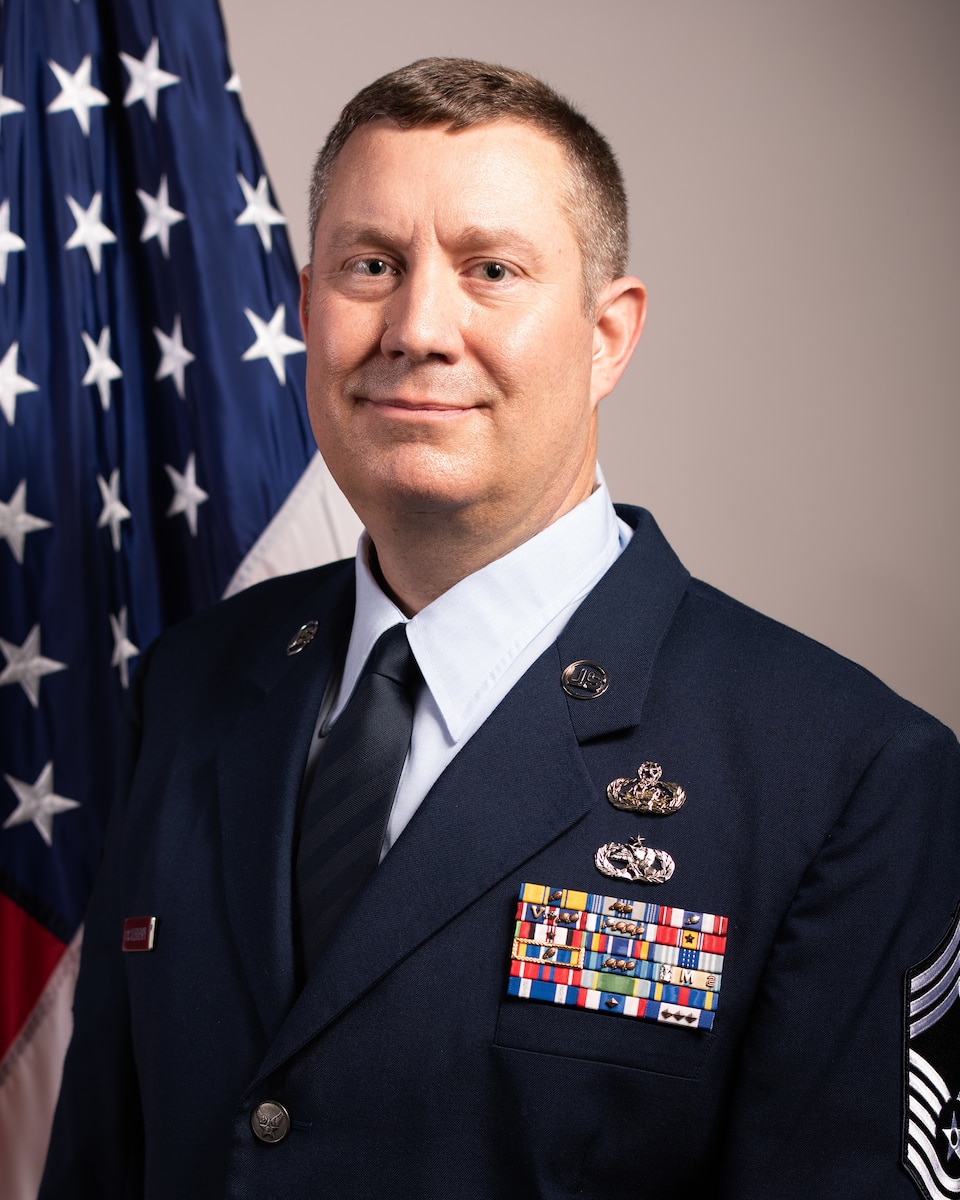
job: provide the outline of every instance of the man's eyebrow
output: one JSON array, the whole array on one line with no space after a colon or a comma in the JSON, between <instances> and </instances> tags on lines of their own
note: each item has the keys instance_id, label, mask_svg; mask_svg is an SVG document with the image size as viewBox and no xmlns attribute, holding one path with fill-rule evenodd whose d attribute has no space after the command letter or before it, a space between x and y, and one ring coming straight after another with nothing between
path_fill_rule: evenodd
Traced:
<instances>
[{"instance_id":1,"label":"man's eyebrow","mask_svg":"<svg viewBox=\"0 0 960 1200\"><path fill-rule=\"evenodd\" d=\"M503 226L469 225L458 231L452 241L458 249L473 249L479 252L519 252L538 261L542 258L542 247L515 227ZM334 250L350 249L359 245L393 247L397 241L397 237L384 227L372 224L347 221L334 228L329 237L328 246Z\"/></svg>"},{"instance_id":2,"label":"man's eyebrow","mask_svg":"<svg viewBox=\"0 0 960 1200\"><path fill-rule=\"evenodd\" d=\"M394 240L384 228L368 224L346 222L332 229L329 240L329 245L337 249L350 248L359 244L379 245L392 244Z\"/></svg>"},{"instance_id":3,"label":"man's eyebrow","mask_svg":"<svg viewBox=\"0 0 960 1200\"><path fill-rule=\"evenodd\" d=\"M475 225L466 227L457 234L456 241L458 246L469 248L473 247L480 251L487 249L494 253L498 250L509 252L518 251L539 261L542 257L542 247L517 229L510 226L483 226Z\"/></svg>"}]
</instances>

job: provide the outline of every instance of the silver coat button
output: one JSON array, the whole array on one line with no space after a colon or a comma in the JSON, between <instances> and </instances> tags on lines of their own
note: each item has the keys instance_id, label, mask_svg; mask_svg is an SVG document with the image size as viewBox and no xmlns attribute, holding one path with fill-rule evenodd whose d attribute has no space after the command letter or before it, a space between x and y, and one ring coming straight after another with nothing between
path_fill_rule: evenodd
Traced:
<instances>
[{"instance_id":1,"label":"silver coat button","mask_svg":"<svg viewBox=\"0 0 960 1200\"><path fill-rule=\"evenodd\" d=\"M252 1130L256 1137L264 1143L275 1144L284 1140L290 1132L291 1120L288 1112L282 1104L272 1101L263 1101L254 1111L251 1116L251 1124Z\"/></svg>"}]
</instances>

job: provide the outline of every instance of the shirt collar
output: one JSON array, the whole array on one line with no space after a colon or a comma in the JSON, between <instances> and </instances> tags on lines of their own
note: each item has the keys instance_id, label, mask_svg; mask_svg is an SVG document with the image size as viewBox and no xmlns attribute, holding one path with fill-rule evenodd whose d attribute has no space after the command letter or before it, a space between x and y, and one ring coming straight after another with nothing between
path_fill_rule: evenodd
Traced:
<instances>
[{"instance_id":1,"label":"shirt collar","mask_svg":"<svg viewBox=\"0 0 960 1200\"><path fill-rule=\"evenodd\" d=\"M549 622L578 603L621 550L629 536L614 510L599 467L596 488L586 500L517 548L466 577L409 620L382 591L369 566L370 535L362 533L356 557L356 610L337 698L328 715L328 723L336 719L349 698L373 646L384 631L399 622L406 622L410 645L452 741L458 741L475 708L523 650Z\"/></svg>"}]
</instances>

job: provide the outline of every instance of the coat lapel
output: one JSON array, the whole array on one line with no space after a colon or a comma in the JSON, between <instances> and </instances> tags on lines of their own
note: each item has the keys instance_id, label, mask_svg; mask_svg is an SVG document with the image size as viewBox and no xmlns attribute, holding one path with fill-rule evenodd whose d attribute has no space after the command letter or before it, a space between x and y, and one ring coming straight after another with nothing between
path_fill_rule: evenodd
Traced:
<instances>
[{"instance_id":1,"label":"coat lapel","mask_svg":"<svg viewBox=\"0 0 960 1200\"><path fill-rule=\"evenodd\" d=\"M581 759L558 681L556 650L552 647L529 671L479 733L467 743L433 789L340 924L262 1066L261 1078L289 1057L417 947L491 887L577 821L594 803L593 787Z\"/></svg>"},{"instance_id":2,"label":"coat lapel","mask_svg":"<svg viewBox=\"0 0 960 1200\"><path fill-rule=\"evenodd\" d=\"M349 632L353 609L353 571L343 570L329 586L311 592L276 618L248 675L249 690L240 716L218 751L217 764L226 897L235 941L268 1036L273 1037L295 997L294 960L292 937L292 847L300 782L324 690ZM302 624L318 620L319 634L297 654L287 655L286 645Z\"/></svg>"},{"instance_id":3,"label":"coat lapel","mask_svg":"<svg viewBox=\"0 0 960 1200\"><path fill-rule=\"evenodd\" d=\"M628 547L578 609L556 643L564 666L584 659L603 667L609 679L607 691L597 701L569 697L567 703L577 739L581 743L639 726L650 680L659 649L691 578L647 511L618 505L617 513L636 529Z\"/></svg>"},{"instance_id":4,"label":"coat lapel","mask_svg":"<svg viewBox=\"0 0 960 1200\"><path fill-rule=\"evenodd\" d=\"M582 756L580 743L639 724L654 659L689 578L647 513L631 514L640 522L630 546L583 604L557 643L542 655L448 767L343 920L261 1066L260 1079L280 1065L420 945L491 888L575 824L597 803L598 792ZM610 685L605 695L589 701L569 698L560 687L563 667L579 658L598 663L609 673ZM632 596L630 628L623 628L624 596ZM643 589L644 604L636 606L637 589ZM402 922L391 917L402 910Z\"/></svg>"}]
</instances>

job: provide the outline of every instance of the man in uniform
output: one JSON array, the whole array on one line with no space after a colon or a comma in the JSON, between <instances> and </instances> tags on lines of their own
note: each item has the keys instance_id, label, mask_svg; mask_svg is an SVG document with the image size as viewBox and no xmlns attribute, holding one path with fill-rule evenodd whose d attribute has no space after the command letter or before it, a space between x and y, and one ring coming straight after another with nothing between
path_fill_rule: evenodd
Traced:
<instances>
[{"instance_id":1,"label":"man in uniform","mask_svg":"<svg viewBox=\"0 0 960 1200\"><path fill-rule=\"evenodd\" d=\"M960 757L954 736L857 667L689 577L644 510L613 507L596 464L597 405L618 381L642 330L646 295L626 270L626 209L619 169L603 137L546 86L522 73L463 60L424 60L377 81L349 103L319 156L312 187L312 258L301 279L310 417L322 455L366 526L356 560L258 586L163 636L147 657L135 687L127 777L88 921L72 1042L42 1198L178 1197L725 1197L729 1200L903 1200L959 1194Z\"/></svg>"}]
</instances>

